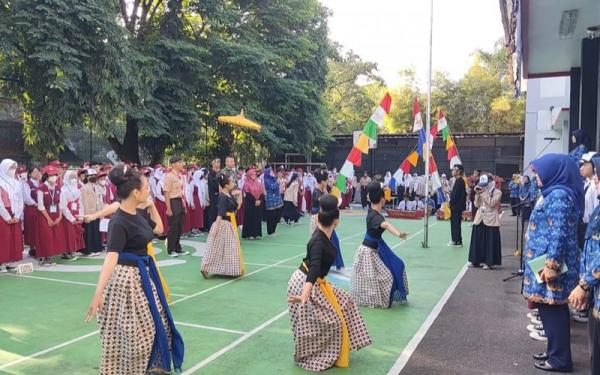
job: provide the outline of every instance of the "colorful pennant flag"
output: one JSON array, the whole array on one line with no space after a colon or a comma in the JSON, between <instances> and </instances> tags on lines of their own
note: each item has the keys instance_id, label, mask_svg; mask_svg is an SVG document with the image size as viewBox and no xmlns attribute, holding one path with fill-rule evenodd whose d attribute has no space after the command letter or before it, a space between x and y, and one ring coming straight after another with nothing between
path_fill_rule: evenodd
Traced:
<instances>
[{"instance_id":1,"label":"colorful pennant flag","mask_svg":"<svg viewBox=\"0 0 600 375\"><path fill-rule=\"evenodd\" d=\"M450 160L454 157L458 156L458 154L457 149L455 144L454 146L447 150L447 159Z\"/></svg>"},{"instance_id":2,"label":"colorful pennant flag","mask_svg":"<svg viewBox=\"0 0 600 375\"><path fill-rule=\"evenodd\" d=\"M446 141L446 149L447 151L451 148L455 146L455 144L453 140L452 136L449 136Z\"/></svg>"},{"instance_id":3,"label":"colorful pennant flag","mask_svg":"<svg viewBox=\"0 0 600 375\"><path fill-rule=\"evenodd\" d=\"M413 116L414 120L413 131L414 132L420 131L423 127L423 123L422 118L419 102L417 97L414 97L413 104Z\"/></svg>"},{"instance_id":4,"label":"colorful pennant flag","mask_svg":"<svg viewBox=\"0 0 600 375\"><path fill-rule=\"evenodd\" d=\"M442 131L443 139L445 142L447 139L449 134L449 130L446 119L442 110L438 108L438 131Z\"/></svg>"},{"instance_id":5,"label":"colorful pennant flag","mask_svg":"<svg viewBox=\"0 0 600 375\"><path fill-rule=\"evenodd\" d=\"M336 179L336 187L343 193L345 193L347 189L346 185L347 179L353 176L355 166L359 168L361 164L362 154L368 154L370 143L375 142L377 138L377 129L383 126L385 114L389 114L391 105L391 97L389 93L386 93L380 103L378 107L366 123L356 143L350 152L341 170Z\"/></svg>"},{"instance_id":6,"label":"colorful pennant flag","mask_svg":"<svg viewBox=\"0 0 600 375\"><path fill-rule=\"evenodd\" d=\"M418 166L417 165L419 156L417 152L415 151L414 151L408 155L406 159L407 160L408 160L410 164L414 167Z\"/></svg>"},{"instance_id":7,"label":"colorful pennant flag","mask_svg":"<svg viewBox=\"0 0 600 375\"><path fill-rule=\"evenodd\" d=\"M401 169L404 174L405 174L409 173L411 169L411 165L409 161L406 159L401 163L400 167L400 171Z\"/></svg>"}]
</instances>

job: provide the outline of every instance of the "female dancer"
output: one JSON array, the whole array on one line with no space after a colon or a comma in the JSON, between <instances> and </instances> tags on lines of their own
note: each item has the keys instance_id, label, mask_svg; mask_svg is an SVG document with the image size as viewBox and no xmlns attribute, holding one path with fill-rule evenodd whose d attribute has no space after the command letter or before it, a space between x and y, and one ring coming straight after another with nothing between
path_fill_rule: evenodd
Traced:
<instances>
[{"instance_id":1,"label":"female dancer","mask_svg":"<svg viewBox=\"0 0 600 375\"><path fill-rule=\"evenodd\" d=\"M244 274L244 267L243 254L239 238L236 217L236 212L238 204L231 194L236 187L235 183L229 174L219 173L217 180L221 189L218 198L218 215L210 230L207 241L206 253L202 259L201 268L201 273L204 278L208 278L209 273L224 276L232 276L236 277Z\"/></svg>"},{"instance_id":2,"label":"female dancer","mask_svg":"<svg viewBox=\"0 0 600 375\"><path fill-rule=\"evenodd\" d=\"M336 254L336 250L331 240L332 233L339 220L338 200L331 195L324 195L319 202L318 226L307 246L307 254L298 270L293 273L289 281L287 290L290 319L295 342L294 360L298 366L309 371L323 371L333 366L348 367L350 350L358 350L370 344L371 340L362 317L350 294L326 281L325 277L333 264Z\"/></svg>"},{"instance_id":3,"label":"female dancer","mask_svg":"<svg viewBox=\"0 0 600 375\"><path fill-rule=\"evenodd\" d=\"M405 240L408 234L397 230L392 224L386 221L381 212L385 204L384 192L379 182L372 182L367 185L367 197L371 204L366 219L366 233L362 243L357 250L351 277L351 287L350 291L358 305L367 307L390 308L394 300L405 302L408 294L408 285L404 263L399 257L395 255L382 238L383 231L387 230L395 236Z\"/></svg>"},{"instance_id":4,"label":"female dancer","mask_svg":"<svg viewBox=\"0 0 600 375\"><path fill-rule=\"evenodd\" d=\"M318 225L319 200L324 195L325 195L328 188L329 176L328 172L326 170L316 169L314 175L316 182L312 196L312 209L311 211L312 215L309 227L309 236L311 238ZM341 251L340 243L335 229L332 234L332 242L336 249L335 267L338 271L344 269L344 263Z\"/></svg>"},{"instance_id":5,"label":"female dancer","mask_svg":"<svg viewBox=\"0 0 600 375\"><path fill-rule=\"evenodd\" d=\"M23 198L21 190L21 184L16 178L17 163L13 160L9 159L4 159L0 164L0 237L3 243L0 252L0 272L7 272L6 268L13 268L7 265L5 269L4 264L22 260L23 244L21 226L21 218L24 208Z\"/></svg>"},{"instance_id":6,"label":"female dancer","mask_svg":"<svg viewBox=\"0 0 600 375\"><path fill-rule=\"evenodd\" d=\"M98 313L102 346L102 360L100 374L145 374L149 372L170 372L173 364L176 371L181 369L184 349L182 339L175 327L163 292L154 261L148 255L146 247L153 237L153 233L159 233L163 230L161 220L155 207L151 206L150 218L145 211L137 209L138 205L146 202L148 198L148 181L136 171L122 163L111 169L110 178L117 188L117 194L121 201L121 206L110 220L107 245L108 251L99 279L95 294L87 312L86 321L89 321Z\"/></svg>"}]
</instances>

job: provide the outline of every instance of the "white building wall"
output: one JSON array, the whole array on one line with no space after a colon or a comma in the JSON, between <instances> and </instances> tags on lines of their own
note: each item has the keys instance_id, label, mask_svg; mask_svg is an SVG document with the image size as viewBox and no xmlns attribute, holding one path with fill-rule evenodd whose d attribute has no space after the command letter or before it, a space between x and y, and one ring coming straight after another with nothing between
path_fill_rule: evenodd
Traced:
<instances>
[{"instance_id":1,"label":"white building wall","mask_svg":"<svg viewBox=\"0 0 600 375\"><path fill-rule=\"evenodd\" d=\"M527 80L527 93L524 150L524 167L526 168L532 160L546 153L567 153L569 145L569 114L568 110L570 101L570 77L553 77L549 78L531 79ZM550 111L554 108L565 108L554 126L550 125L551 115Z\"/></svg>"}]
</instances>

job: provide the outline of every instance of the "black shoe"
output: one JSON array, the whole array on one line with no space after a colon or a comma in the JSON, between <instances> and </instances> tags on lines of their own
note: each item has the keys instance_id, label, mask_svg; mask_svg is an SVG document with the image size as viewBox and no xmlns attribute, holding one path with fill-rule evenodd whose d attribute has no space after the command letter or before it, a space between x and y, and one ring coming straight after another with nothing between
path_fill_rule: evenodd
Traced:
<instances>
[{"instance_id":1,"label":"black shoe","mask_svg":"<svg viewBox=\"0 0 600 375\"><path fill-rule=\"evenodd\" d=\"M544 353L533 354L533 358L538 361L545 361L549 358L546 352L542 352Z\"/></svg>"},{"instance_id":2,"label":"black shoe","mask_svg":"<svg viewBox=\"0 0 600 375\"><path fill-rule=\"evenodd\" d=\"M573 370L571 369L557 369L553 367L546 361L541 361L543 362L535 362L534 365L536 368L544 371L553 372L570 372Z\"/></svg>"}]
</instances>

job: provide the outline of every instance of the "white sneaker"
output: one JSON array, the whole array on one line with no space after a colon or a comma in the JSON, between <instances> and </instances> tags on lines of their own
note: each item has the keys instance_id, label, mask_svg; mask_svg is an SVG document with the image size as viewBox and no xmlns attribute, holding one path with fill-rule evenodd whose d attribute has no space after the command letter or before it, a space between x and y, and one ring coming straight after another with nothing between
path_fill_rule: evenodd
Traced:
<instances>
[{"instance_id":1,"label":"white sneaker","mask_svg":"<svg viewBox=\"0 0 600 375\"><path fill-rule=\"evenodd\" d=\"M0 266L0 273L6 273L8 272L5 266Z\"/></svg>"},{"instance_id":2,"label":"white sneaker","mask_svg":"<svg viewBox=\"0 0 600 375\"><path fill-rule=\"evenodd\" d=\"M527 326L527 330L531 332L539 331L543 331L544 330L543 325L538 325L530 324L528 325Z\"/></svg>"},{"instance_id":3,"label":"white sneaker","mask_svg":"<svg viewBox=\"0 0 600 375\"><path fill-rule=\"evenodd\" d=\"M545 334L545 331L532 331L534 332L530 332L529 337L533 339L534 340L542 342L547 342L548 340Z\"/></svg>"},{"instance_id":4,"label":"white sneaker","mask_svg":"<svg viewBox=\"0 0 600 375\"><path fill-rule=\"evenodd\" d=\"M530 319L539 319L539 313L535 310L532 312L527 314L527 317Z\"/></svg>"},{"instance_id":5,"label":"white sneaker","mask_svg":"<svg viewBox=\"0 0 600 375\"><path fill-rule=\"evenodd\" d=\"M188 251L183 251L176 253L181 256L188 255L191 253Z\"/></svg>"},{"instance_id":6,"label":"white sneaker","mask_svg":"<svg viewBox=\"0 0 600 375\"><path fill-rule=\"evenodd\" d=\"M180 254L176 252L171 252L173 253L169 253L169 256L173 258L175 258L179 256Z\"/></svg>"},{"instance_id":7,"label":"white sneaker","mask_svg":"<svg viewBox=\"0 0 600 375\"><path fill-rule=\"evenodd\" d=\"M538 325L542 325L542 321L538 318L532 318L531 321L532 324Z\"/></svg>"}]
</instances>

